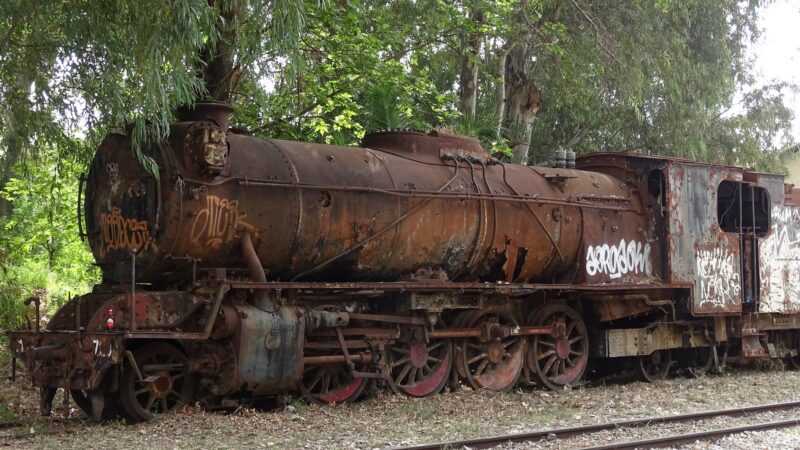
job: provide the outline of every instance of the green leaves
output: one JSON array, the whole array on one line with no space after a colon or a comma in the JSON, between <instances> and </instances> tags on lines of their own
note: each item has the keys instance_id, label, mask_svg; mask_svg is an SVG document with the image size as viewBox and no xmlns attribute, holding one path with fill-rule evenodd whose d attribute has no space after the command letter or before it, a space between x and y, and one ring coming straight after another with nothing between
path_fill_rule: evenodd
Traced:
<instances>
[{"instance_id":1,"label":"green leaves","mask_svg":"<svg viewBox=\"0 0 800 450\"><path fill-rule=\"evenodd\" d=\"M11 0L0 2L0 188L15 207L13 214L0 199L0 260L3 264L0 292L18 298L35 286L46 286L55 298L64 300L62 287L70 284L76 293L94 274L85 270L89 253L74 239L73 179L109 129L121 127L131 135L138 162L157 176L157 167L144 150L167 134L175 107L211 97L231 100L236 108L233 124L261 136L355 146L367 131L388 128L442 128L479 138L485 147L503 155L528 142L527 133L532 126L529 162L544 162L555 148L564 146L582 153L598 150L640 151L777 170L781 168L781 151L795 145L789 133L792 115L781 98L795 87L779 84L755 88L746 48L758 36L757 17L764 0L679 1L493 0L290 1L286 0L136 0L24 2ZM478 69L475 117L466 118L457 113L460 60L467 46L481 51L468 56ZM537 102L510 102L521 86L541 95L534 122L508 120L508 105L529 106Z\"/></svg>"},{"instance_id":2,"label":"green leaves","mask_svg":"<svg viewBox=\"0 0 800 450\"><path fill-rule=\"evenodd\" d=\"M758 33L756 24L761 1L682 2L661 0L642 1L634 5L609 1L591 2L576 0L562 10L559 20L564 32L537 55L537 80L544 96L543 107L535 122L531 144L535 162L543 160L558 146L569 146L581 153L599 150L630 150L735 164L776 167L772 153L791 142L788 135L776 139L790 128L779 108L770 109L772 125L747 111L753 104L747 105L732 125L723 113L735 99L748 90L747 82L752 79L745 50ZM784 130L766 132L771 138L755 141L744 137L749 130L763 137L766 130L773 130L773 125ZM742 158L743 147L748 147L747 158Z\"/></svg>"},{"instance_id":3,"label":"green leaves","mask_svg":"<svg viewBox=\"0 0 800 450\"><path fill-rule=\"evenodd\" d=\"M93 259L87 245L78 238L76 218L77 184L78 175L83 168L85 160L58 157L58 147L38 147L39 163L28 165L20 173L25 173L25 178L12 178L0 195L14 202L14 210L8 218L0 218L0 296L0 329L10 329L22 323L24 316L23 300L31 296L35 290L45 290L43 309L45 317L52 313L67 300L69 293L75 294L87 292L99 278L98 270L92 265Z\"/></svg>"},{"instance_id":4,"label":"green leaves","mask_svg":"<svg viewBox=\"0 0 800 450\"><path fill-rule=\"evenodd\" d=\"M315 4L305 3L306 18L305 31L299 43L299 56L304 68L297 73L287 68L288 54L267 58L257 72L246 73L242 88L233 96L237 112L234 122L252 129L257 135L348 145L356 145L367 130L404 127L429 128L447 119L452 113L451 97L440 94L430 77L430 70L419 57L426 54L441 41L442 28L447 24L437 12L450 8L435 1L378 3L369 1L336 2L322 8Z\"/></svg>"},{"instance_id":5,"label":"green leaves","mask_svg":"<svg viewBox=\"0 0 800 450\"><path fill-rule=\"evenodd\" d=\"M409 117L405 115L405 109L403 105L408 103L403 94L395 85L385 83L368 85L364 98L365 102L366 116L369 130L372 131L391 129L408 128L410 122Z\"/></svg>"}]
</instances>

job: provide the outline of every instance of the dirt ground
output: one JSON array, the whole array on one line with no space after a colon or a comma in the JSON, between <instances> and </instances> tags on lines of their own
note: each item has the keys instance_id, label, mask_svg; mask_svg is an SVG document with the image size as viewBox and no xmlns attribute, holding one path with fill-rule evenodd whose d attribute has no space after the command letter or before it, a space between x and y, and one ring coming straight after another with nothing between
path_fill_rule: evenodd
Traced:
<instances>
[{"instance_id":1,"label":"dirt ground","mask_svg":"<svg viewBox=\"0 0 800 450\"><path fill-rule=\"evenodd\" d=\"M369 449L500 434L650 416L655 416L795 400L800 400L800 371L737 369L718 375L695 378L678 377L652 384L639 382L613 383L594 382L593 386L555 392L520 387L506 394L473 391L466 388L425 399L415 399L382 392L356 403L331 406L310 405L298 398L266 410L244 409L225 413L204 411L196 407L187 407L177 413L159 416L150 423L127 425L122 420L96 424L88 422L78 410L73 409L68 420L64 418L57 396L52 419L38 416L38 392L23 375L14 382L0 380L0 421L17 421L19 425L0 429L0 444L16 448L48 448L75 449L120 447L151 448L240 448ZM9 366L5 359L0 362L4 374Z\"/></svg>"}]
</instances>

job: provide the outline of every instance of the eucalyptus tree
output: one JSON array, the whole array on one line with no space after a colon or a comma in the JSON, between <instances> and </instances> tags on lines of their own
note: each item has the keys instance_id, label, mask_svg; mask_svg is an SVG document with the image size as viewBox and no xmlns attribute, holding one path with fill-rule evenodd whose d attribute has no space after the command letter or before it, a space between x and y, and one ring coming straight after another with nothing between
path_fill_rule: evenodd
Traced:
<instances>
[{"instance_id":1,"label":"eucalyptus tree","mask_svg":"<svg viewBox=\"0 0 800 450\"><path fill-rule=\"evenodd\" d=\"M611 1L568 0L560 11L558 22L550 25L549 39L541 42L531 73L541 86L543 107L534 123L531 140L532 160L541 161L558 146L570 147L579 152L602 150L635 151L690 158L697 160L776 168L775 157L781 145L790 143L791 113L783 103L781 94L787 92L792 86L773 85L756 89L753 85L752 68L745 49L759 37L758 14L766 2L761 0L700 2L650 0L630 4Z\"/></svg>"},{"instance_id":2,"label":"eucalyptus tree","mask_svg":"<svg viewBox=\"0 0 800 450\"><path fill-rule=\"evenodd\" d=\"M596 150L632 150L741 164L775 166L775 147L792 141L787 135L792 115L780 98L791 86L774 85L754 90L746 48L759 36L758 13L767 2L763 0L700 2L669 0L646 0L634 2L571 0L515 0L478 3L466 0L456 3L462 19L481 19L463 27L458 47L443 50L460 61L460 71L437 83L443 89L455 82L463 122L492 115L497 125L494 135L510 147L514 162L542 162L556 147L568 147L580 152ZM770 108L760 109L754 99L769 99ZM764 140L765 132L777 139ZM730 109L735 101L740 107Z\"/></svg>"}]
</instances>

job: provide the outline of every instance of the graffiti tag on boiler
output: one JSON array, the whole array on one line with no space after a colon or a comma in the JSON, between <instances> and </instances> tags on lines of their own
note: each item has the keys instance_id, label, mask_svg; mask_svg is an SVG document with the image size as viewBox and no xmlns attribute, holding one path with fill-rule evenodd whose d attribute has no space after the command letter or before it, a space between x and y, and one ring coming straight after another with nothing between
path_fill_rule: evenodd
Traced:
<instances>
[{"instance_id":1,"label":"graffiti tag on boiler","mask_svg":"<svg viewBox=\"0 0 800 450\"><path fill-rule=\"evenodd\" d=\"M698 250L696 254L697 275L700 289L701 306L709 304L715 306L723 307L728 304L737 303L741 288L738 260L733 252L723 247L711 250Z\"/></svg>"},{"instance_id":2,"label":"graffiti tag on boiler","mask_svg":"<svg viewBox=\"0 0 800 450\"><path fill-rule=\"evenodd\" d=\"M196 217L192 226L190 235L193 242L203 242L206 246L217 247L230 240L240 228L249 229L253 227L244 220L247 216L239 211L238 200L231 200L211 195L206 195L206 207L200 211Z\"/></svg>"},{"instance_id":3,"label":"graffiti tag on boiler","mask_svg":"<svg viewBox=\"0 0 800 450\"><path fill-rule=\"evenodd\" d=\"M150 234L147 220L141 220L125 218L118 207L113 207L110 213L101 213L100 218L101 256L104 256L107 252L121 249L134 250L141 252L152 249L157 251L157 247L153 238Z\"/></svg>"},{"instance_id":4,"label":"graffiti tag on boiler","mask_svg":"<svg viewBox=\"0 0 800 450\"><path fill-rule=\"evenodd\" d=\"M623 238L618 245L610 245L606 244L588 247L586 257L586 271L589 276L594 276L598 274L606 274L612 279L617 279L628 273L642 273L649 276L652 272L650 257L651 248L649 243L643 243L635 241L626 242Z\"/></svg>"}]
</instances>

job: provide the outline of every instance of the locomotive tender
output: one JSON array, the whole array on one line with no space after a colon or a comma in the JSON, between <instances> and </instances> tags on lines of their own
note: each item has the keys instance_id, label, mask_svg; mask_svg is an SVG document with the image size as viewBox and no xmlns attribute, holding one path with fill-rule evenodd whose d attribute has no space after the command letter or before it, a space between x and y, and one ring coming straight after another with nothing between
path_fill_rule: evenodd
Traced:
<instances>
[{"instance_id":1,"label":"locomotive tender","mask_svg":"<svg viewBox=\"0 0 800 450\"><path fill-rule=\"evenodd\" d=\"M190 403L230 406L249 399L299 391L311 400L330 403L354 400L376 379L409 396L428 396L459 379L477 389L507 391L522 379L554 389L577 385L589 366L632 364L647 381L665 377L673 364L699 369L718 368L728 354L739 359L773 357L800 363L800 191L784 184L783 177L732 167L637 154L597 153L578 158L577 168L517 166L494 159L474 140L432 132L386 131L366 136L360 149L255 138L228 129L229 105L207 102L184 112L167 139L146 151L159 164L159 178L145 171L132 154L130 137L113 132L103 141L92 162L79 203L79 223L104 277L93 291L67 302L42 329L8 333L15 362L21 359L41 393L41 413L49 415L56 388L64 388L84 411L97 420L120 409L134 421Z\"/></svg>"}]
</instances>

